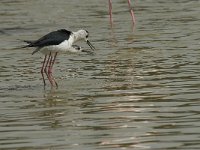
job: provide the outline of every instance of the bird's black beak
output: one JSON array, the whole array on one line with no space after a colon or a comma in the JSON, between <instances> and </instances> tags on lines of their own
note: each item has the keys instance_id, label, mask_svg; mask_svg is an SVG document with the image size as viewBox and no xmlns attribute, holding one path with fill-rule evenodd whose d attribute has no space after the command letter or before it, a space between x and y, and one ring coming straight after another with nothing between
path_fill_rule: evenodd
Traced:
<instances>
[{"instance_id":1,"label":"bird's black beak","mask_svg":"<svg viewBox=\"0 0 200 150\"><path fill-rule=\"evenodd\" d=\"M89 45L92 50L95 50L95 48L89 41L88 39L87 41L86 41L88 45Z\"/></svg>"}]
</instances>

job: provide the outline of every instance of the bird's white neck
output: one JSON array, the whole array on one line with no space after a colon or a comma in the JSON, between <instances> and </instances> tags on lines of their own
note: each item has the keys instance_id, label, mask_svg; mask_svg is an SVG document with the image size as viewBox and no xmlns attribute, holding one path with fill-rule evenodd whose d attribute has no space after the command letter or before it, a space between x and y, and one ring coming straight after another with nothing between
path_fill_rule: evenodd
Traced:
<instances>
[{"instance_id":1,"label":"bird's white neck","mask_svg":"<svg viewBox=\"0 0 200 150\"><path fill-rule=\"evenodd\" d=\"M69 39L68 40L69 45L71 45L71 46L76 42L80 40L79 37L79 36L78 32L72 32L72 33Z\"/></svg>"},{"instance_id":2,"label":"bird's white neck","mask_svg":"<svg viewBox=\"0 0 200 150\"><path fill-rule=\"evenodd\" d=\"M81 31L80 30L76 32L73 32L74 41L72 42L74 43L78 41L83 39L83 36Z\"/></svg>"}]
</instances>

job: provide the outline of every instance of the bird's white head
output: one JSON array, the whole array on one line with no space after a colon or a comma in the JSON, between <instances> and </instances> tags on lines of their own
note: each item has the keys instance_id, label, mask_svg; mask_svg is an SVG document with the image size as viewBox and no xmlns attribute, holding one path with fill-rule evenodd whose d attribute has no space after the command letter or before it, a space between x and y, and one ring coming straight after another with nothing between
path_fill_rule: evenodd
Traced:
<instances>
[{"instance_id":1,"label":"bird's white head","mask_svg":"<svg viewBox=\"0 0 200 150\"><path fill-rule=\"evenodd\" d=\"M89 45L92 50L95 50L95 47L90 43L88 39L89 35L89 32L86 30L80 29L82 30L78 30L78 31L74 33L75 37L75 41L74 42L81 40L85 40L88 45Z\"/></svg>"},{"instance_id":2,"label":"bird's white head","mask_svg":"<svg viewBox=\"0 0 200 150\"><path fill-rule=\"evenodd\" d=\"M82 30L78 30L76 33L76 39L77 41L82 40L83 40L87 41L89 34L90 33L86 30L80 29Z\"/></svg>"}]
</instances>

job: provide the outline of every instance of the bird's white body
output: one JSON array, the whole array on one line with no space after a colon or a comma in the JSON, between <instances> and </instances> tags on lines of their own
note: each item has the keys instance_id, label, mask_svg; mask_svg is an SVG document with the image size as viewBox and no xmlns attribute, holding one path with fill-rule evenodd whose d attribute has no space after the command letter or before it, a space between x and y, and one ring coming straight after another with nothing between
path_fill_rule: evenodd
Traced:
<instances>
[{"instance_id":1,"label":"bird's white body","mask_svg":"<svg viewBox=\"0 0 200 150\"><path fill-rule=\"evenodd\" d=\"M70 52L72 52L76 50L73 48L71 42L70 44L68 40L65 40L65 41L61 43L58 45L54 45L48 46L41 48L40 47L40 52L45 55L48 55L51 51L51 54L58 53L65 53L69 51Z\"/></svg>"},{"instance_id":2,"label":"bird's white body","mask_svg":"<svg viewBox=\"0 0 200 150\"><path fill-rule=\"evenodd\" d=\"M39 49L39 50L42 54L47 55L51 52L51 54L60 53L68 53L68 52L72 53L76 53L81 51L81 50L74 47L73 48L73 43L77 42L78 41L84 37L85 35L85 30L80 30L76 32L72 32L72 33L69 38L68 40L64 40L64 41L57 45L53 45L47 46L40 48Z\"/></svg>"},{"instance_id":3,"label":"bird's white body","mask_svg":"<svg viewBox=\"0 0 200 150\"><path fill-rule=\"evenodd\" d=\"M74 47L73 45L71 46L70 47L68 41L64 41L64 42L58 45L48 46L40 49L40 52L45 55L48 55L51 51L51 54L60 53L58 54L71 53L75 53L82 52L82 48L80 47Z\"/></svg>"}]
</instances>

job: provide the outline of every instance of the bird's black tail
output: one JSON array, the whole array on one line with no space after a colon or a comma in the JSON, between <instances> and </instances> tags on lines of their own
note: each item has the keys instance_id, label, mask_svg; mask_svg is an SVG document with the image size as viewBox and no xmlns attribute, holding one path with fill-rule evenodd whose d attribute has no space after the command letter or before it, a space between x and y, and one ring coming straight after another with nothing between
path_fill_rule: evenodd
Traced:
<instances>
[{"instance_id":1,"label":"bird's black tail","mask_svg":"<svg viewBox=\"0 0 200 150\"><path fill-rule=\"evenodd\" d=\"M24 40L22 41L28 44L32 44L34 42L32 41Z\"/></svg>"},{"instance_id":2,"label":"bird's black tail","mask_svg":"<svg viewBox=\"0 0 200 150\"><path fill-rule=\"evenodd\" d=\"M29 45L25 45L23 48L29 47L33 47L34 42L32 41L24 40L24 42L25 42ZM41 48L36 48L32 53L32 55L39 51L40 49Z\"/></svg>"},{"instance_id":3,"label":"bird's black tail","mask_svg":"<svg viewBox=\"0 0 200 150\"><path fill-rule=\"evenodd\" d=\"M33 45L33 41L23 40L23 42L27 43L27 45L20 47L23 48L32 47Z\"/></svg>"},{"instance_id":4,"label":"bird's black tail","mask_svg":"<svg viewBox=\"0 0 200 150\"><path fill-rule=\"evenodd\" d=\"M25 48L30 47L34 47L34 41L25 40L21 40L26 43L28 44L20 47L17 48ZM32 53L32 55L39 51L40 49L41 48L36 48Z\"/></svg>"}]
</instances>

